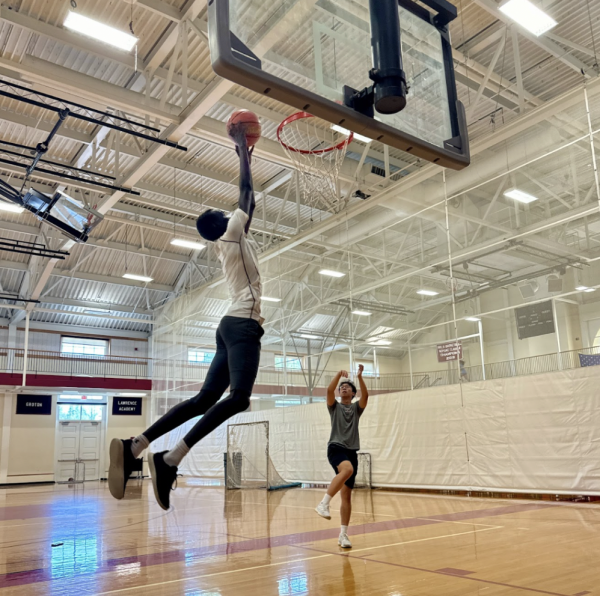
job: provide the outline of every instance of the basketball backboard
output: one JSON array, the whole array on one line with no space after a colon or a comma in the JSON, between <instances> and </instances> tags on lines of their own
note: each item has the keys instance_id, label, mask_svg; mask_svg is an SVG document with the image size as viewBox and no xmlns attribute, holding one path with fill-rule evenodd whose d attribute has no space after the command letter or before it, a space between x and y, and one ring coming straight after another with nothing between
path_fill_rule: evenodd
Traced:
<instances>
[{"instance_id":1,"label":"basketball backboard","mask_svg":"<svg viewBox=\"0 0 600 596\"><path fill-rule=\"evenodd\" d=\"M409 0L399 0L398 6L401 36L402 61L408 89L405 109L395 114L374 113L374 118L350 106L348 89L359 91L373 84L368 74L374 67L370 5L372 0L212 0L209 4L209 34L212 64L216 73L249 89L275 99L374 140L384 143L445 167L460 169L468 165L470 160L464 108L457 98L451 47L446 23L457 15L455 8L445 0L427 0L422 3L437 8L439 12L432 11Z\"/></svg>"}]
</instances>

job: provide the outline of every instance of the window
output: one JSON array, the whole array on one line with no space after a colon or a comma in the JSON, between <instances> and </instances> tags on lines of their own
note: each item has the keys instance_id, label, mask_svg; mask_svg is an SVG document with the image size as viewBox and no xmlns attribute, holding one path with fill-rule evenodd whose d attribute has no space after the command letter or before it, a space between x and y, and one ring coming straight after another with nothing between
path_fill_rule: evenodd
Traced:
<instances>
[{"instance_id":1,"label":"window","mask_svg":"<svg viewBox=\"0 0 600 596\"><path fill-rule=\"evenodd\" d=\"M89 338L69 337L63 336L61 339L61 355L86 356L104 356L108 355L108 351L109 344L108 340L94 339Z\"/></svg>"},{"instance_id":2,"label":"window","mask_svg":"<svg viewBox=\"0 0 600 596\"><path fill-rule=\"evenodd\" d=\"M188 362L193 363L210 364L214 358L215 354L214 352L209 352L193 348L188 349Z\"/></svg>"},{"instance_id":3,"label":"window","mask_svg":"<svg viewBox=\"0 0 600 596\"><path fill-rule=\"evenodd\" d=\"M58 404L58 416L60 421L102 421L102 406L97 405Z\"/></svg>"},{"instance_id":4,"label":"window","mask_svg":"<svg viewBox=\"0 0 600 596\"><path fill-rule=\"evenodd\" d=\"M287 370L302 370L302 366L301 359L297 357L288 357L284 359L284 356L280 355L275 355L275 369L284 369L284 361L287 360L286 365Z\"/></svg>"}]
</instances>

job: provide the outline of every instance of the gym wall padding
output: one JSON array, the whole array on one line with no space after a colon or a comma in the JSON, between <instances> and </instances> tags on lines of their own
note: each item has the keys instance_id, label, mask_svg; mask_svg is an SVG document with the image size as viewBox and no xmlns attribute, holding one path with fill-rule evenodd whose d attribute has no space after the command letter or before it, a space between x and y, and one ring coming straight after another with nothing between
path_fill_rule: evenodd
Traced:
<instances>
[{"instance_id":1,"label":"gym wall padding","mask_svg":"<svg viewBox=\"0 0 600 596\"><path fill-rule=\"evenodd\" d=\"M373 486L441 489L478 490L590 495L600 494L600 366L567 371L419 390L372 397L360 423L361 449L372 454ZM329 482L333 474L325 456L330 424L325 403L317 404L245 413L235 417L229 423L269 420L271 456L279 472L286 480L319 483ZM189 475L223 479L223 453L226 449L226 424L197 445L183 463L182 472ZM184 435L191 421L152 450L166 449Z\"/></svg>"}]
</instances>

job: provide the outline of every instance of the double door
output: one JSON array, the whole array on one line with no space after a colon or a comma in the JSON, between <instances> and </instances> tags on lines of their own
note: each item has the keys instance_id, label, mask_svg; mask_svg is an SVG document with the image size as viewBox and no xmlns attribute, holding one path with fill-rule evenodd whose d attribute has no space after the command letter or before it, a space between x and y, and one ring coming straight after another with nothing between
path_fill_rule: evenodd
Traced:
<instances>
[{"instance_id":1,"label":"double door","mask_svg":"<svg viewBox=\"0 0 600 596\"><path fill-rule=\"evenodd\" d=\"M103 420L105 412L105 405L70 405L58 404L58 442L56 472L56 482L76 482L96 480L100 479L101 473L101 463L104 429Z\"/></svg>"}]
</instances>

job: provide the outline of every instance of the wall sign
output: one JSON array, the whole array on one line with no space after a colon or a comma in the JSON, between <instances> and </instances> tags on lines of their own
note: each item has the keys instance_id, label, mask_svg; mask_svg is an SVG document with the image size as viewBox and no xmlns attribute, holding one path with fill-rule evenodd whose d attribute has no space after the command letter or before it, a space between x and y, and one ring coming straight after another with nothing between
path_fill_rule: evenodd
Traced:
<instances>
[{"instance_id":1,"label":"wall sign","mask_svg":"<svg viewBox=\"0 0 600 596\"><path fill-rule=\"evenodd\" d=\"M545 302L531 305L515 309L515 313L518 335L519 340L554 333L555 329L552 305L552 301Z\"/></svg>"},{"instance_id":2,"label":"wall sign","mask_svg":"<svg viewBox=\"0 0 600 596\"><path fill-rule=\"evenodd\" d=\"M113 402L112 415L123 415L142 416L142 398L126 398L114 397Z\"/></svg>"},{"instance_id":3,"label":"wall sign","mask_svg":"<svg viewBox=\"0 0 600 596\"><path fill-rule=\"evenodd\" d=\"M462 358L463 354L462 347L462 343L459 341L454 341L446 343L437 345L437 352L438 362L448 362L457 360Z\"/></svg>"},{"instance_id":4,"label":"wall sign","mask_svg":"<svg viewBox=\"0 0 600 596\"><path fill-rule=\"evenodd\" d=\"M21 415L51 415L52 411L52 395L36 395L18 394L17 399L16 414Z\"/></svg>"}]
</instances>

